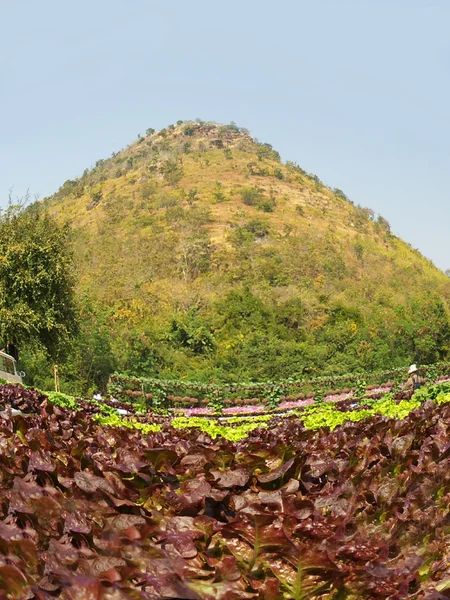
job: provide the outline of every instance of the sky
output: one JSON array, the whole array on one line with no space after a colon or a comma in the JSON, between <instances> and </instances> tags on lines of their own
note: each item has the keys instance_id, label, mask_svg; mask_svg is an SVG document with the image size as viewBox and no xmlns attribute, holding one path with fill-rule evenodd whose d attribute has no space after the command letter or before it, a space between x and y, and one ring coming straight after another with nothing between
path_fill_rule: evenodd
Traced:
<instances>
[{"instance_id":1,"label":"sky","mask_svg":"<svg viewBox=\"0 0 450 600\"><path fill-rule=\"evenodd\" d=\"M448 180L450 147L450 36L450 2L446 0L231 0L79 0L70 3L59 0L0 1L0 206L5 206L11 189L13 196L45 197L56 191L65 180L81 175L85 168L123 148L149 127L159 129L178 120L200 119L246 126L259 141L272 144L284 160L294 161L328 185L342 189L355 203L371 208L390 222L392 230L442 269L450 268L450 184Z\"/></svg>"}]
</instances>

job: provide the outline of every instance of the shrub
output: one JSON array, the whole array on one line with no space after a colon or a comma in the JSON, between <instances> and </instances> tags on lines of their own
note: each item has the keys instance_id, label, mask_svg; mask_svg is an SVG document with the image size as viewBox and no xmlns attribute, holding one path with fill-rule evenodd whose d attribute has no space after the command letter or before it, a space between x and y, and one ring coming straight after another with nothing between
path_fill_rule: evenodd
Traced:
<instances>
[{"instance_id":1,"label":"shrub","mask_svg":"<svg viewBox=\"0 0 450 600\"><path fill-rule=\"evenodd\" d=\"M255 240L255 236L250 232L243 227L239 226L234 228L229 232L228 237L229 241L233 246L238 247L246 246L250 244Z\"/></svg>"},{"instance_id":2,"label":"shrub","mask_svg":"<svg viewBox=\"0 0 450 600\"><path fill-rule=\"evenodd\" d=\"M167 160L162 167L162 173L164 177L168 184L172 186L176 186L183 176L183 169L181 160Z\"/></svg>"},{"instance_id":3,"label":"shrub","mask_svg":"<svg viewBox=\"0 0 450 600\"><path fill-rule=\"evenodd\" d=\"M290 161L286 161L286 168L287 168L289 172L293 172L303 176L307 175L306 171L294 162Z\"/></svg>"},{"instance_id":4,"label":"shrub","mask_svg":"<svg viewBox=\"0 0 450 600\"><path fill-rule=\"evenodd\" d=\"M227 200L227 198L223 191L223 186L219 181L215 181L215 186L213 192L213 196L216 202L221 203L219 202L223 202Z\"/></svg>"},{"instance_id":5,"label":"shrub","mask_svg":"<svg viewBox=\"0 0 450 600\"><path fill-rule=\"evenodd\" d=\"M265 222L258 219L253 219L247 223L244 227L247 231L255 235L255 237L260 238L265 237L269 232L269 225Z\"/></svg>"},{"instance_id":6,"label":"shrub","mask_svg":"<svg viewBox=\"0 0 450 600\"><path fill-rule=\"evenodd\" d=\"M187 195L187 201L190 206L197 200L198 190L195 188L191 188L193 189L190 189Z\"/></svg>"},{"instance_id":7,"label":"shrub","mask_svg":"<svg viewBox=\"0 0 450 600\"><path fill-rule=\"evenodd\" d=\"M362 260L364 252L364 247L359 241L354 244L354 248L356 256L357 256L358 260Z\"/></svg>"},{"instance_id":8,"label":"shrub","mask_svg":"<svg viewBox=\"0 0 450 600\"><path fill-rule=\"evenodd\" d=\"M265 212L270 213L274 211L275 210L276 202L275 198L265 198L260 202L258 203L257 208L262 211Z\"/></svg>"},{"instance_id":9,"label":"shrub","mask_svg":"<svg viewBox=\"0 0 450 600\"><path fill-rule=\"evenodd\" d=\"M309 174L308 175L309 179L314 182L317 186L323 186L323 184L319 177L316 175L311 173Z\"/></svg>"},{"instance_id":10,"label":"shrub","mask_svg":"<svg viewBox=\"0 0 450 600\"><path fill-rule=\"evenodd\" d=\"M258 147L257 152L258 160L269 159L273 160L279 163L281 159L279 153L273 149L271 145L267 143L258 143Z\"/></svg>"},{"instance_id":11,"label":"shrub","mask_svg":"<svg viewBox=\"0 0 450 600\"><path fill-rule=\"evenodd\" d=\"M241 189L239 193L240 193L243 203L249 206L255 206L264 199L264 192L262 188L258 187L246 187Z\"/></svg>"},{"instance_id":12,"label":"shrub","mask_svg":"<svg viewBox=\"0 0 450 600\"><path fill-rule=\"evenodd\" d=\"M176 206L167 207L166 209L165 218L167 223L172 224L181 222L185 216L185 212L182 206L174 205Z\"/></svg>"},{"instance_id":13,"label":"shrub","mask_svg":"<svg viewBox=\"0 0 450 600\"><path fill-rule=\"evenodd\" d=\"M265 166L259 164L253 161L247 164L248 172L249 170L250 175L261 176L268 176L270 173L269 169Z\"/></svg>"},{"instance_id":14,"label":"shrub","mask_svg":"<svg viewBox=\"0 0 450 600\"><path fill-rule=\"evenodd\" d=\"M387 232L390 233L391 229L390 224L387 220L380 215L379 215L377 220L377 224L383 229Z\"/></svg>"},{"instance_id":15,"label":"shrub","mask_svg":"<svg viewBox=\"0 0 450 600\"><path fill-rule=\"evenodd\" d=\"M158 200L157 205L158 208L164 208L166 209L171 208L175 206L178 206L180 201L175 197L172 195L166 193L166 194L161 195Z\"/></svg>"},{"instance_id":16,"label":"shrub","mask_svg":"<svg viewBox=\"0 0 450 600\"><path fill-rule=\"evenodd\" d=\"M102 191L101 189L97 189L92 191L91 196L91 200L87 206L87 210L90 210L96 206L101 202L103 196Z\"/></svg>"},{"instance_id":17,"label":"shrub","mask_svg":"<svg viewBox=\"0 0 450 600\"><path fill-rule=\"evenodd\" d=\"M157 182L153 180L144 183L141 188L141 195L142 199L147 200L153 196L156 192L158 188Z\"/></svg>"},{"instance_id":18,"label":"shrub","mask_svg":"<svg viewBox=\"0 0 450 600\"><path fill-rule=\"evenodd\" d=\"M336 197L348 201L350 201L346 194L341 190L338 188L334 188L332 191Z\"/></svg>"}]
</instances>

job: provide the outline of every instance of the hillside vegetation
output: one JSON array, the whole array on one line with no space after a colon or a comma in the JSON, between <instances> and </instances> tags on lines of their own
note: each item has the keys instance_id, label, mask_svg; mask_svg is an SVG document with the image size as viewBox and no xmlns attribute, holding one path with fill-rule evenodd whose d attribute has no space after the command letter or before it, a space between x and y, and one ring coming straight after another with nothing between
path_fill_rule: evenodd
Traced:
<instances>
[{"instance_id":1,"label":"hillside vegetation","mask_svg":"<svg viewBox=\"0 0 450 600\"><path fill-rule=\"evenodd\" d=\"M113 369L138 375L155 375L217 381L295 377L402 366L412 360L429 363L448 356L450 279L417 252L392 234L387 221L369 209L354 205L341 190L327 188L320 180L292 162L282 163L278 153L269 145L257 142L242 128L199 122L180 122L161 131L150 130L130 146L106 160L100 160L79 179L66 181L55 195L44 200L53 216L72 227L79 274L78 290L83 325L66 364L60 367L64 385L75 391L101 386ZM25 357L31 379L41 384L44 357Z\"/></svg>"}]
</instances>

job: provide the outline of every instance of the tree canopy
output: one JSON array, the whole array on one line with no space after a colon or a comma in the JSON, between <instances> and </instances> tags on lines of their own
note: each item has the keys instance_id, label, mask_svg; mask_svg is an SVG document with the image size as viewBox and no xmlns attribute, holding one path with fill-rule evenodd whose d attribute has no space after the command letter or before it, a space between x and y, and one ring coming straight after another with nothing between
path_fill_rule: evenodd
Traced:
<instances>
[{"instance_id":1,"label":"tree canopy","mask_svg":"<svg viewBox=\"0 0 450 600\"><path fill-rule=\"evenodd\" d=\"M76 315L74 291L75 275L68 228L57 224L53 218L37 203L30 206L19 204L15 205L11 204L0 215L0 341L13 355L25 347L43 345L52 358L57 358L63 350L68 340L76 329Z\"/></svg>"}]
</instances>

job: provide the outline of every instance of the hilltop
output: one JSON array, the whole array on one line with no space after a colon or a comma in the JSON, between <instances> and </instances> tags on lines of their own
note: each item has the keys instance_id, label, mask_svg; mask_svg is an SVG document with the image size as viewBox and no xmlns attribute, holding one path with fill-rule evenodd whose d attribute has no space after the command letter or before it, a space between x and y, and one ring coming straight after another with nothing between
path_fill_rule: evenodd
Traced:
<instances>
[{"instance_id":1,"label":"hilltop","mask_svg":"<svg viewBox=\"0 0 450 600\"><path fill-rule=\"evenodd\" d=\"M45 203L53 215L73 228L75 253L80 274L78 288L86 321L85 335L94 337L113 368L137 374L179 376L209 380L263 379L399 366L411 361L432 362L447 355L449 339L448 309L450 297L450 279L417 251L391 233L389 223L369 209L354 205L341 190L329 188L293 162L282 163L273 146L254 140L246 129L201 122L180 122L157 132L151 129L129 146L86 171L80 178L68 181Z\"/></svg>"}]
</instances>

